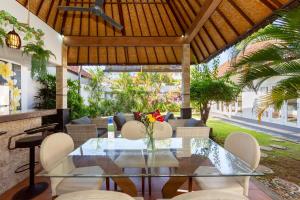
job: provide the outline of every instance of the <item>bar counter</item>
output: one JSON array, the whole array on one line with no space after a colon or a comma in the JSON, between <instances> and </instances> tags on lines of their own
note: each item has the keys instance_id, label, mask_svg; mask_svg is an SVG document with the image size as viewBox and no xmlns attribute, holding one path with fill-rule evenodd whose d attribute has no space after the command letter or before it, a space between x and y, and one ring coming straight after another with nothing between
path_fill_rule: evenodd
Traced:
<instances>
[{"instance_id":1,"label":"bar counter","mask_svg":"<svg viewBox=\"0 0 300 200\"><path fill-rule=\"evenodd\" d=\"M1 194L27 177L28 177L28 170L21 173L15 173L15 170L20 166L25 164L29 162L29 153L28 149L20 149L8 150L8 142L9 138L23 132L25 130L41 126L42 124L42 117L49 116L58 114L56 109L52 109L50 110L25 110L9 112L0 112L0 161L0 194ZM36 160L39 161L39 150L40 149L36 148ZM15 140L24 137L29 135L23 135L15 138ZM14 147L14 142L12 144Z\"/></svg>"},{"instance_id":2,"label":"bar counter","mask_svg":"<svg viewBox=\"0 0 300 200\"><path fill-rule=\"evenodd\" d=\"M38 110L30 109L32 110L22 110L18 111L0 112L0 123L14 121L20 120L33 118L47 116L51 115L55 115L57 114L57 110L56 109L52 109Z\"/></svg>"}]
</instances>

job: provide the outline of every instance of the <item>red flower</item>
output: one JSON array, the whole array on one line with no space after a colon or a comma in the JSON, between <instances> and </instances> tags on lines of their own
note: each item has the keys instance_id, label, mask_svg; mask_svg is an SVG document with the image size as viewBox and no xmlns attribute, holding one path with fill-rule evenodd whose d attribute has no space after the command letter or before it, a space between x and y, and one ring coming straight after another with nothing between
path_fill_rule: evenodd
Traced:
<instances>
[{"instance_id":1,"label":"red flower","mask_svg":"<svg viewBox=\"0 0 300 200\"><path fill-rule=\"evenodd\" d=\"M164 117L161 115L159 110L157 110L151 115L158 121L163 122L164 121Z\"/></svg>"}]
</instances>

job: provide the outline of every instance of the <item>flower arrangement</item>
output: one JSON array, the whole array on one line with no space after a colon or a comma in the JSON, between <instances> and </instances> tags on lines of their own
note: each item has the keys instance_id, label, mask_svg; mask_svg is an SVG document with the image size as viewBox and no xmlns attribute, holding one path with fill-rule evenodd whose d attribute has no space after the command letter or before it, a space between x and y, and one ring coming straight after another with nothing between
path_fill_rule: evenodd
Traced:
<instances>
[{"instance_id":1,"label":"flower arrangement","mask_svg":"<svg viewBox=\"0 0 300 200\"><path fill-rule=\"evenodd\" d=\"M152 149L153 150L155 149L155 145L153 135L153 131L154 123L157 122L162 122L164 121L164 117L161 115L159 110L154 111L156 112L145 114L147 113L141 114L141 121L146 127L146 131L148 138L148 147Z\"/></svg>"}]
</instances>

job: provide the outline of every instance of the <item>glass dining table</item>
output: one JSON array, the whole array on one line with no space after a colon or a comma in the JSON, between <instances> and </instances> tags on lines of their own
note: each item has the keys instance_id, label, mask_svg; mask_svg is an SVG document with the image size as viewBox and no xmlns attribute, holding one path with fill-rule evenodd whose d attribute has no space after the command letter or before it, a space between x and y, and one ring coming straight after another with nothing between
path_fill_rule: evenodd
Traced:
<instances>
[{"instance_id":1,"label":"glass dining table","mask_svg":"<svg viewBox=\"0 0 300 200\"><path fill-rule=\"evenodd\" d=\"M170 177L162 189L163 196L170 198L184 182L194 177L254 176L260 176L264 174L250 168L248 164L219 145L212 140L207 138L171 138L155 140L155 149L149 149L147 143L147 139L130 140L123 138L94 138L87 141L55 165L52 170L42 171L37 176L73 178L97 177L110 178L120 187L122 191L133 196L137 196L137 191L130 177ZM96 165L98 170L81 170L95 167ZM125 170L132 168L138 170Z\"/></svg>"}]
</instances>

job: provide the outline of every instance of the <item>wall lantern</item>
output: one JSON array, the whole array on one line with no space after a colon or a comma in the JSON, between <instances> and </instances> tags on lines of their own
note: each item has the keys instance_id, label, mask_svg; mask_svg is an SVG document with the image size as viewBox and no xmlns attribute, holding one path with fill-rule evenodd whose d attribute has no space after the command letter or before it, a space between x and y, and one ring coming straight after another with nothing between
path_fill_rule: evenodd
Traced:
<instances>
[{"instance_id":1,"label":"wall lantern","mask_svg":"<svg viewBox=\"0 0 300 200\"><path fill-rule=\"evenodd\" d=\"M14 29L13 30L8 33L7 33L5 41L7 46L11 48L18 49L22 48L21 47L21 40L20 36L16 33Z\"/></svg>"}]
</instances>

